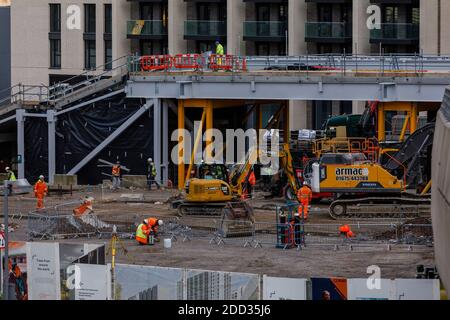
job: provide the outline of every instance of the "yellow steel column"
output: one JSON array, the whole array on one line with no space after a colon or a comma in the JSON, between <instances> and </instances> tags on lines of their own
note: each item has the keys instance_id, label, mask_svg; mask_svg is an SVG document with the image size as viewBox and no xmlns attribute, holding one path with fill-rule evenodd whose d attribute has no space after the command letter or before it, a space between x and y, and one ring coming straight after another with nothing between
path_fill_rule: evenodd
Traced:
<instances>
[{"instance_id":1,"label":"yellow steel column","mask_svg":"<svg viewBox=\"0 0 450 320\"><path fill-rule=\"evenodd\" d=\"M205 116L206 112L204 110L203 112L200 125L197 135L195 138L194 146L192 151L191 160L189 164L188 170L186 174L186 181L190 179L190 177L193 165L195 161L195 156L197 153L199 147L202 142L203 130L203 128L205 120Z\"/></svg>"},{"instance_id":2,"label":"yellow steel column","mask_svg":"<svg viewBox=\"0 0 450 320\"><path fill-rule=\"evenodd\" d=\"M206 159L212 159L212 147L213 149L212 143L212 139L213 119L213 105L212 100L207 100L205 107L206 117L206 129L205 127L206 133L206 150L205 148L206 154Z\"/></svg>"},{"instance_id":3,"label":"yellow steel column","mask_svg":"<svg viewBox=\"0 0 450 320\"><path fill-rule=\"evenodd\" d=\"M384 103L379 103L378 106L378 114L377 118L378 124L378 140L380 141L384 141L386 137L385 130L385 120Z\"/></svg>"},{"instance_id":4,"label":"yellow steel column","mask_svg":"<svg viewBox=\"0 0 450 320\"><path fill-rule=\"evenodd\" d=\"M178 139L178 143L179 149L181 145L183 145L182 150L178 149L178 186L179 190L184 189L185 185L185 174L184 151L186 144L184 133L185 125L185 116L184 101L180 99L178 102Z\"/></svg>"},{"instance_id":5,"label":"yellow steel column","mask_svg":"<svg viewBox=\"0 0 450 320\"><path fill-rule=\"evenodd\" d=\"M284 143L289 143L290 137L289 117L289 107L288 102L284 102L283 117L283 121L284 139Z\"/></svg>"},{"instance_id":6,"label":"yellow steel column","mask_svg":"<svg viewBox=\"0 0 450 320\"><path fill-rule=\"evenodd\" d=\"M411 103L410 122L410 134L412 134L416 131L417 127L418 117L418 104L416 103Z\"/></svg>"}]
</instances>

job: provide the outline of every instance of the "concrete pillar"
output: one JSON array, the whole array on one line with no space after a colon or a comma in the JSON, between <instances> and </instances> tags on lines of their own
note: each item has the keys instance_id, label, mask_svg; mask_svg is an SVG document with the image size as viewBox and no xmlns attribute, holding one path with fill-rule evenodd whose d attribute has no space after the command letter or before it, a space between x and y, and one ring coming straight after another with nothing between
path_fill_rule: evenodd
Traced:
<instances>
[{"instance_id":1,"label":"concrete pillar","mask_svg":"<svg viewBox=\"0 0 450 320\"><path fill-rule=\"evenodd\" d=\"M307 44L305 41L305 24L307 21L307 4L305 0L289 0L288 6L289 22L288 30L289 34L288 43L288 52L290 56L306 54L307 52ZM307 121L307 105L306 101L289 101L289 126L291 130L296 130L308 128Z\"/></svg>"},{"instance_id":2,"label":"concrete pillar","mask_svg":"<svg viewBox=\"0 0 450 320\"><path fill-rule=\"evenodd\" d=\"M172 0L168 2L168 11L169 15L168 24L168 38L169 54L173 55L186 52L187 50L186 46L186 42L184 39L184 23L186 19L186 3L182 0Z\"/></svg>"},{"instance_id":3,"label":"concrete pillar","mask_svg":"<svg viewBox=\"0 0 450 320\"><path fill-rule=\"evenodd\" d=\"M289 16L289 22L288 31L289 35L288 42L289 49L288 52L290 56L295 55L306 54L307 50L307 45L305 41L305 24L307 20L307 4L305 0L289 0L288 6Z\"/></svg>"},{"instance_id":4,"label":"concrete pillar","mask_svg":"<svg viewBox=\"0 0 450 320\"><path fill-rule=\"evenodd\" d=\"M440 39L440 54L443 55L449 55L450 53L450 19L447 18L450 14L450 2L441 0L440 21L441 21L440 34L441 38ZM427 21L429 20L424 20Z\"/></svg>"},{"instance_id":5,"label":"concrete pillar","mask_svg":"<svg viewBox=\"0 0 450 320\"><path fill-rule=\"evenodd\" d=\"M370 31L367 26L367 20L369 16L367 14L367 9L370 5L370 0L358 0L353 2L353 21L352 25L353 31L353 54L370 54L371 49L370 42Z\"/></svg>"},{"instance_id":6,"label":"concrete pillar","mask_svg":"<svg viewBox=\"0 0 450 320\"><path fill-rule=\"evenodd\" d=\"M156 168L157 173L155 179L159 184L161 181L161 124L161 99L153 99L153 137L154 141L153 150L153 158L154 164ZM147 105L152 103L151 101L147 101Z\"/></svg>"},{"instance_id":7,"label":"concrete pillar","mask_svg":"<svg viewBox=\"0 0 450 320\"><path fill-rule=\"evenodd\" d=\"M130 54L130 40L126 36L127 21L129 20L131 15L131 11L130 2L126 1L112 1L112 17L113 21L112 28L112 59L115 60L120 57L125 56ZM97 23L102 23L101 28L97 28L98 37L101 37L103 40L103 34L101 30L103 30L103 26L104 20L100 21L97 21ZM126 62L121 60L113 62L113 68L114 68ZM104 52L97 51L97 56L104 57ZM120 71L118 68L114 73L119 73ZM83 55L80 55L81 59L83 59ZM100 9L104 10L103 5Z\"/></svg>"},{"instance_id":8,"label":"concrete pillar","mask_svg":"<svg viewBox=\"0 0 450 320\"><path fill-rule=\"evenodd\" d=\"M55 142L56 136L56 112L53 110L47 110L48 137L48 181L50 185L54 184L54 176L56 173L56 140Z\"/></svg>"},{"instance_id":9,"label":"concrete pillar","mask_svg":"<svg viewBox=\"0 0 450 320\"><path fill-rule=\"evenodd\" d=\"M245 44L243 40L243 26L245 19L245 9L246 11L245 3L241 0L233 0L231 1L227 1L227 53L242 56L246 55Z\"/></svg>"},{"instance_id":10,"label":"concrete pillar","mask_svg":"<svg viewBox=\"0 0 450 320\"><path fill-rule=\"evenodd\" d=\"M421 0L420 3L420 49L426 54L439 54L439 40L438 15L438 4L439 0Z\"/></svg>"},{"instance_id":11,"label":"concrete pillar","mask_svg":"<svg viewBox=\"0 0 450 320\"><path fill-rule=\"evenodd\" d=\"M352 104L352 113L355 114L363 114L363 113L365 109L366 102L364 101L353 101Z\"/></svg>"},{"instance_id":12,"label":"concrete pillar","mask_svg":"<svg viewBox=\"0 0 450 320\"><path fill-rule=\"evenodd\" d=\"M305 129L309 128L308 121L307 105L307 101L290 101L289 104L289 124L290 130L296 130Z\"/></svg>"},{"instance_id":13,"label":"concrete pillar","mask_svg":"<svg viewBox=\"0 0 450 320\"><path fill-rule=\"evenodd\" d=\"M18 165L18 178L20 179L24 179L25 177L25 143L24 130L25 114L25 110L23 109L19 109L17 110L16 110L17 132L17 150L18 156L21 156L21 161Z\"/></svg>"}]
</instances>

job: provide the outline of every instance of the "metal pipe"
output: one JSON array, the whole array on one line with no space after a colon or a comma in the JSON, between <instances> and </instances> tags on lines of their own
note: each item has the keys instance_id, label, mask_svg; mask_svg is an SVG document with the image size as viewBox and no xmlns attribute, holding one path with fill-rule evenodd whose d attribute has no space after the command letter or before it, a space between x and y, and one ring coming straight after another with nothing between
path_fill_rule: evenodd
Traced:
<instances>
[{"instance_id":1,"label":"metal pipe","mask_svg":"<svg viewBox=\"0 0 450 320\"><path fill-rule=\"evenodd\" d=\"M8 247L9 243L8 234L9 230L8 226L9 222L8 220L9 216L8 208L9 186L8 180L5 180L4 183L4 223L5 227L4 232L4 237L5 245L4 252L5 250L4 259L4 265L3 288L3 300L9 300L8 288L9 284L9 254Z\"/></svg>"}]
</instances>

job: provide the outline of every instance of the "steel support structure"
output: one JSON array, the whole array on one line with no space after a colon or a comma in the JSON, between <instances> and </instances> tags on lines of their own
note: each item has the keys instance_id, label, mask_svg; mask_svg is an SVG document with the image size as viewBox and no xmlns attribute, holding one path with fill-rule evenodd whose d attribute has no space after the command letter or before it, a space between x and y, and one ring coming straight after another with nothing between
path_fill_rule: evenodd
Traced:
<instances>
[{"instance_id":1,"label":"steel support structure","mask_svg":"<svg viewBox=\"0 0 450 320\"><path fill-rule=\"evenodd\" d=\"M76 174L99 153L105 148L121 134L151 107L153 105L147 103L139 109L128 119L120 126L109 136L93 150L67 173L69 175L74 175Z\"/></svg>"},{"instance_id":2,"label":"steel support structure","mask_svg":"<svg viewBox=\"0 0 450 320\"><path fill-rule=\"evenodd\" d=\"M269 72L232 75L225 74L217 75L212 74L202 75L174 74L169 77L156 74L151 77L137 76L132 76L126 87L127 97L150 99L154 98L175 99L244 100L288 100L371 101L390 102L394 101L417 102L441 102L446 88L450 83L450 78L436 74L429 75L422 77L403 77L399 76L385 77L376 77L372 76L362 77L349 74L345 76L338 75L314 74L309 76L293 72Z\"/></svg>"},{"instance_id":3,"label":"steel support structure","mask_svg":"<svg viewBox=\"0 0 450 320\"><path fill-rule=\"evenodd\" d=\"M56 116L56 112L53 110L47 110L48 137L48 181L50 185L54 185L54 176L56 173L56 120L57 122Z\"/></svg>"},{"instance_id":4,"label":"steel support structure","mask_svg":"<svg viewBox=\"0 0 450 320\"><path fill-rule=\"evenodd\" d=\"M153 104L153 159L157 174L156 175L155 180L159 183L161 183L162 174L161 169L162 158L161 155L161 149L162 145L161 141L161 137L162 129L161 131L162 110L162 106L161 99L154 99L152 100L147 100L147 105Z\"/></svg>"},{"instance_id":5,"label":"steel support structure","mask_svg":"<svg viewBox=\"0 0 450 320\"><path fill-rule=\"evenodd\" d=\"M18 178L20 179L24 179L25 177L25 134L24 130L25 122L25 110L23 109L18 109L16 110L17 132L17 151L19 156L21 156L21 160L18 164Z\"/></svg>"},{"instance_id":6,"label":"steel support structure","mask_svg":"<svg viewBox=\"0 0 450 320\"><path fill-rule=\"evenodd\" d=\"M168 150L169 146L169 138L168 115L168 104L164 102L162 104L162 165L163 171L162 175L163 185L164 183L167 187L168 186L169 174L169 154Z\"/></svg>"}]
</instances>

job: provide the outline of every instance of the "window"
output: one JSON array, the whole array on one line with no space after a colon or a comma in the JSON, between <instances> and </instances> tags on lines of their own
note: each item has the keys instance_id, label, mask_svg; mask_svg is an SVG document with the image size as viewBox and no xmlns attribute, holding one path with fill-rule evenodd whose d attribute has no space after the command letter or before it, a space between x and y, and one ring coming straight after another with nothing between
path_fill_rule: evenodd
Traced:
<instances>
[{"instance_id":1,"label":"window","mask_svg":"<svg viewBox=\"0 0 450 320\"><path fill-rule=\"evenodd\" d=\"M50 24L49 28L50 52L50 68L58 69L61 68L61 4L49 4L50 13L50 19L49 17Z\"/></svg>"},{"instance_id":2,"label":"window","mask_svg":"<svg viewBox=\"0 0 450 320\"><path fill-rule=\"evenodd\" d=\"M95 33L96 31L96 5L94 4L85 4L85 33Z\"/></svg>"},{"instance_id":3,"label":"window","mask_svg":"<svg viewBox=\"0 0 450 320\"><path fill-rule=\"evenodd\" d=\"M50 4L50 32L61 32L61 5L59 4Z\"/></svg>"},{"instance_id":4,"label":"window","mask_svg":"<svg viewBox=\"0 0 450 320\"><path fill-rule=\"evenodd\" d=\"M61 40L59 39L51 39L50 42L50 67L58 69L61 68Z\"/></svg>"},{"instance_id":5,"label":"window","mask_svg":"<svg viewBox=\"0 0 450 320\"><path fill-rule=\"evenodd\" d=\"M85 69L95 69L96 67L96 45L95 40L85 40Z\"/></svg>"},{"instance_id":6,"label":"window","mask_svg":"<svg viewBox=\"0 0 450 320\"><path fill-rule=\"evenodd\" d=\"M110 4L105 4L105 8L104 6L105 12L105 20L104 33L107 34L111 34L112 32L112 5Z\"/></svg>"},{"instance_id":7,"label":"window","mask_svg":"<svg viewBox=\"0 0 450 320\"><path fill-rule=\"evenodd\" d=\"M104 65L105 65L104 69L107 70L111 70L112 68L112 35L111 37L112 31L112 5L110 4L105 4L104 9L105 13L104 15L105 19L104 24Z\"/></svg>"},{"instance_id":8,"label":"window","mask_svg":"<svg viewBox=\"0 0 450 320\"><path fill-rule=\"evenodd\" d=\"M111 70L112 68L112 41L110 40L105 40L105 58L104 56L105 62L105 70Z\"/></svg>"}]
</instances>

